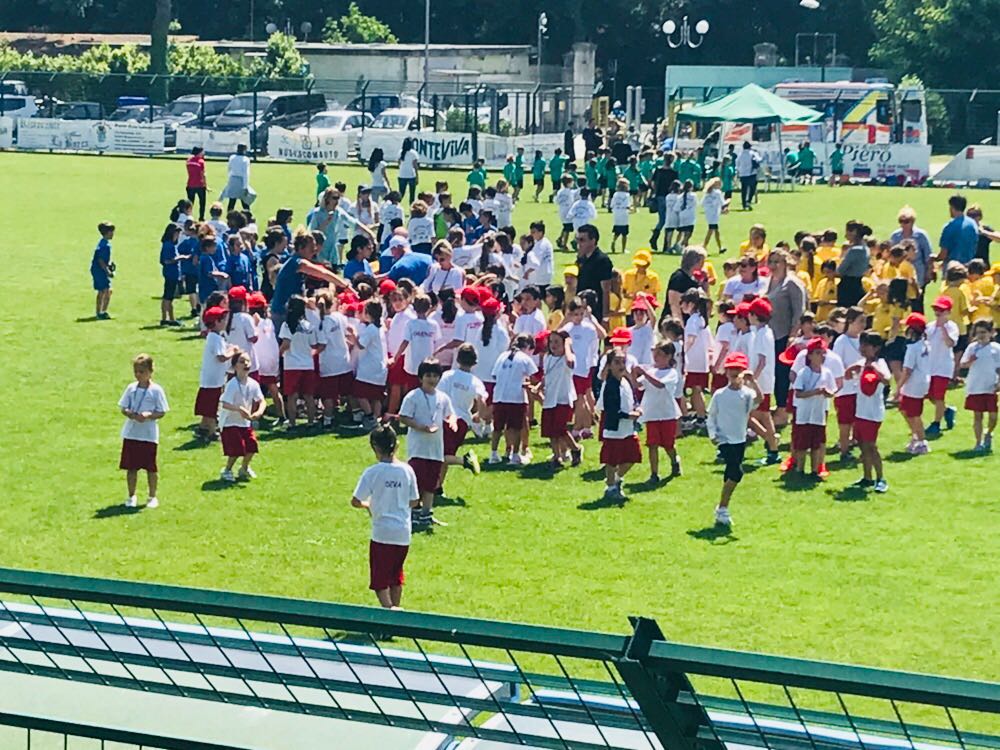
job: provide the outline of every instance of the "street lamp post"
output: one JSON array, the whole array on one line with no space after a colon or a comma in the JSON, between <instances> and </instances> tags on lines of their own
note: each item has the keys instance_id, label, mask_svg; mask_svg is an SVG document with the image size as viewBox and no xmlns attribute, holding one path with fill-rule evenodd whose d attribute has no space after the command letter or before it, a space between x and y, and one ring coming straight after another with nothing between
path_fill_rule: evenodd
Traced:
<instances>
[{"instance_id":1,"label":"street lamp post","mask_svg":"<svg viewBox=\"0 0 1000 750\"><path fill-rule=\"evenodd\" d=\"M430 24L431 0L425 0L425 14L424 37L423 70L423 81L425 85L429 82L429 56Z\"/></svg>"},{"instance_id":2,"label":"street lamp post","mask_svg":"<svg viewBox=\"0 0 1000 750\"><path fill-rule=\"evenodd\" d=\"M703 19L696 22L694 30L698 37L697 42L692 38L690 26L688 22L688 16L684 16L679 27L672 19L663 22L661 29L667 38L667 45L673 49L684 46L694 49L699 47L704 40L704 36L708 33L710 27L708 21ZM679 36L675 41L673 37L676 32Z\"/></svg>"}]
</instances>

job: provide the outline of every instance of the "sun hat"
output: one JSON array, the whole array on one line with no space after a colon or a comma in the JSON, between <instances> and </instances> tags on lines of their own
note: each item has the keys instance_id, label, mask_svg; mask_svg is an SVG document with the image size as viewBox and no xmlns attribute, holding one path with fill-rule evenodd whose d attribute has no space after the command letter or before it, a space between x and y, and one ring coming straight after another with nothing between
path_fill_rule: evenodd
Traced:
<instances>
[{"instance_id":1,"label":"sun hat","mask_svg":"<svg viewBox=\"0 0 1000 750\"><path fill-rule=\"evenodd\" d=\"M612 332L610 336L610 342L615 345L628 345L632 343L632 333L627 327L617 327Z\"/></svg>"},{"instance_id":2,"label":"sun hat","mask_svg":"<svg viewBox=\"0 0 1000 750\"><path fill-rule=\"evenodd\" d=\"M723 363L724 369L735 369L746 370L749 366L749 361L746 355L741 352L732 352L727 355Z\"/></svg>"},{"instance_id":3,"label":"sun hat","mask_svg":"<svg viewBox=\"0 0 1000 750\"><path fill-rule=\"evenodd\" d=\"M806 346L806 350L810 353L814 351L827 351L828 347L826 342L822 337L816 336L809 340Z\"/></svg>"},{"instance_id":4,"label":"sun hat","mask_svg":"<svg viewBox=\"0 0 1000 750\"><path fill-rule=\"evenodd\" d=\"M203 316L203 320L206 325L212 325L225 317L228 311L224 308L219 306L214 306L205 310Z\"/></svg>"},{"instance_id":5,"label":"sun hat","mask_svg":"<svg viewBox=\"0 0 1000 750\"><path fill-rule=\"evenodd\" d=\"M871 396L875 394L880 379L879 374L873 369L867 368L861 373L859 386L862 393L867 396Z\"/></svg>"},{"instance_id":6,"label":"sun hat","mask_svg":"<svg viewBox=\"0 0 1000 750\"><path fill-rule=\"evenodd\" d=\"M951 298L944 295L937 297L932 304L932 309L943 311L951 311L953 307L953 302Z\"/></svg>"},{"instance_id":7,"label":"sun hat","mask_svg":"<svg viewBox=\"0 0 1000 750\"><path fill-rule=\"evenodd\" d=\"M913 328L922 331L926 329L927 323L926 317L920 313L910 313L904 320L904 327L909 328Z\"/></svg>"},{"instance_id":8,"label":"sun hat","mask_svg":"<svg viewBox=\"0 0 1000 750\"><path fill-rule=\"evenodd\" d=\"M652 257L651 252L647 249L644 248L637 250L633 257L633 264L636 265L649 266L652 261Z\"/></svg>"},{"instance_id":9,"label":"sun hat","mask_svg":"<svg viewBox=\"0 0 1000 750\"><path fill-rule=\"evenodd\" d=\"M248 298L248 293L245 286L239 285L241 286L235 286L229 289L228 294L228 299L235 301L246 302Z\"/></svg>"}]
</instances>

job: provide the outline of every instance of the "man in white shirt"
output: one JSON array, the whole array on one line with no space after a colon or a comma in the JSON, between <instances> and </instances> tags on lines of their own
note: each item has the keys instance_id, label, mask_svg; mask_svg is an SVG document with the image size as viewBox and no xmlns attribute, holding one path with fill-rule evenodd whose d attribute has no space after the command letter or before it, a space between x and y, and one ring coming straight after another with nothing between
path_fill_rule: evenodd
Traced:
<instances>
[{"instance_id":1,"label":"man in white shirt","mask_svg":"<svg viewBox=\"0 0 1000 750\"><path fill-rule=\"evenodd\" d=\"M743 210L752 211L752 203L756 193L758 172L761 161L759 153L754 149L749 141L745 141L740 153L736 158L735 165L741 188L741 198Z\"/></svg>"}]
</instances>

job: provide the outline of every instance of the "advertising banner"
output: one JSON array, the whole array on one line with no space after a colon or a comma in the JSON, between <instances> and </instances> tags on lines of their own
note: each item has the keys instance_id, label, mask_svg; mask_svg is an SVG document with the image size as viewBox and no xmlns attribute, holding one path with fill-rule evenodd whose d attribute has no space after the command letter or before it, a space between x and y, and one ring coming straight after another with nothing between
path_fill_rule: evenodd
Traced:
<instances>
[{"instance_id":1,"label":"advertising banner","mask_svg":"<svg viewBox=\"0 0 1000 750\"><path fill-rule=\"evenodd\" d=\"M324 135L298 134L280 127L270 127L268 131L268 139L267 150L270 157L287 161L302 162L325 162L344 161L348 160L349 134L345 132Z\"/></svg>"},{"instance_id":2,"label":"advertising banner","mask_svg":"<svg viewBox=\"0 0 1000 750\"><path fill-rule=\"evenodd\" d=\"M99 121L94 123L97 150L106 151L145 154L162 153L164 149L164 126L162 122L158 123L123 121Z\"/></svg>"},{"instance_id":3,"label":"advertising banner","mask_svg":"<svg viewBox=\"0 0 1000 750\"><path fill-rule=\"evenodd\" d=\"M366 161L374 148L382 148L387 161L394 161L398 159L404 137L413 139L421 164L439 166L470 166L473 161L472 135L468 133L441 132L379 131L367 128L359 144L359 155ZM481 133L476 136L479 159L484 159L488 167L502 167L508 154L514 153L516 140L528 150L528 135L517 139ZM540 148L550 148L542 145L542 136L535 136ZM558 145L562 146L562 135L557 135Z\"/></svg>"},{"instance_id":4,"label":"advertising banner","mask_svg":"<svg viewBox=\"0 0 1000 750\"><path fill-rule=\"evenodd\" d=\"M0 117L0 148L13 148L13 142L14 118L8 117Z\"/></svg>"},{"instance_id":5,"label":"advertising banner","mask_svg":"<svg viewBox=\"0 0 1000 750\"><path fill-rule=\"evenodd\" d=\"M59 150L95 150L97 145L96 121L84 120L66 120L43 118L24 118L18 120L17 148L22 149Z\"/></svg>"},{"instance_id":6,"label":"advertising banner","mask_svg":"<svg viewBox=\"0 0 1000 750\"><path fill-rule=\"evenodd\" d=\"M241 144L249 146L250 140L249 130L224 131L205 128L187 127L178 127L176 133L176 150L181 153L188 152L196 146L201 146L208 155L229 155L235 152L237 146Z\"/></svg>"},{"instance_id":7,"label":"advertising banner","mask_svg":"<svg viewBox=\"0 0 1000 750\"><path fill-rule=\"evenodd\" d=\"M950 182L948 181L975 183L1000 181L1000 147L987 145L971 144L960 152L942 169L935 176L935 183Z\"/></svg>"}]
</instances>

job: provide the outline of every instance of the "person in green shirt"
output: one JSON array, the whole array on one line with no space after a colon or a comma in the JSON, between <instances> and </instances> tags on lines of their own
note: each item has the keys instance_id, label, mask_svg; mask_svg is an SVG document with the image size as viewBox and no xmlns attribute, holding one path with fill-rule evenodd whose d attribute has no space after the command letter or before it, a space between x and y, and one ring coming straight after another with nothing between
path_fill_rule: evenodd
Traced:
<instances>
[{"instance_id":1,"label":"person in green shirt","mask_svg":"<svg viewBox=\"0 0 1000 750\"><path fill-rule=\"evenodd\" d=\"M599 182L598 167L596 158L592 152L588 152L585 168L586 188L596 194L599 188Z\"/></svg>"},{"instance_id":2,"label":"person in green shirt","mask_svg":"<svg viewBox=\"0 0 1000 750\"><path fill-rule=\"evenodd\" d=\"M799 161L797 153L787 147L784 149L785 169L785 173L791 180L795 180L797 178L799 170Z\"/></svg>"},{"instance_id":3,"label":"person in green shirt","mask_svg":"<svg viewBox=\"0 0 1000 750\"><path fill-rule=\"evenodd\" d=\"M316 181L316 193L317 199L330 185L330 181L327 172L327 167L325 163L318 163L316 167L317 168Z\"/></svg>"},{"instance_id":4,"label":"person in green shirt","mask_svg":"<svg viewBox=\"0 0 1000 750\"><path fill-rule=\"evenodd\" d=\"M509 185L513 186L515 179L515 170L514 155L507 155L505 163L502 172L504 178Z\"/></svg>"},{"instance_id":5,"label":"person in green shirt","mask_svg":"<svg viewBox=\"0 0 1000 750\"><path fill-rule=\"evenodd\" d=\"M835 149L830 155L830 164L831 176L828 183L831 187L836 185L840 185L844 170L844 156L842 143L837 143Z\"/></svg>"},{"instance_id":6,"label":"person in green shirt","mask_svg":"<svg viewBox=\"0 0 1000 750\"><path fill-rule=\"evenodd\" d=\"M720 170L721 187L723 191L725 199L728 200L732 198L732 194L736 172L731 156L723 156L722 164Z\"/></svg>"},{"instance_id":7,"label":"person in green shirt","mask_svg":"<svg viewBox=\"0 0 1000 750\"><path fill-rule=\"evenodd\" d=\"M596 166L598 177L598 188L593 201L597 203L598 198L602 197L608 184L606 181L607 169L606 167L609 156L608 150L601 148L596 153Z\"/></svg>"},{"instance_id":8,"label":"person in green shirt","mask_svg":"<svg viewBox=\"0 0 1000 750\"><path fill-rule=\"evenodd\" d=\"M544 187L546 168L547 165L541 150L536 150L532 164L532 176L535 189L535 202L539 202L539 197Z\"/></svg>"},{"instance_id":9,"label":"person in green shirt","mask_svg":"<svg viewBox=\"0 0 1000 750\"><path fill-rule=\"evenodd\" d=\"M617 160L613 157L608 157L605 163L604 170L604 184L608 187L604 194L602 204L604 208L608 208L610 203L610 199L615 190L619 176L619 168L617 164Z\"/></svg>"},{"instance_id":10,"label":"person in green shirt","mask_svg":"<svg viewBox=\"0 0 1000 750\"><path fill-rule=\"evenodd\" d=\"M809 141L805 141L800 145L798 154L799 162L799 171L802 184L812 184L813 180L813 172L815 164L815 153L811 148Z\"/></svg>"},{"instance_id":11,"label":"person in green shirt","mask_svg":"<svg viewBox=\"0 0 1000 750\"><path fill-rule=\"evenodd\" d=\"M477 186L481 189L485 190L487 179L487 173L485 169L483 159L477 159L472 169L467 175L466 179L470 186Z\"/></svg>"},{"instance_id":12,"label":"person in green shirt","mask_svg":"<svg viewBox=\"0 0 1000 750\"><path fill-rule=\"evenodd\" d=\"M553 201L555 193L559 190L564 166L567 160L563 155L561 148L556 148L553 156L548 165L552 188L552 191L549 197L549 203Z\"/></svg>"},{"instance_id":13,"label":"person in green shirt","mask_svg":"<svg viewBox=\"0 0 1000 750\"><path fill-rule=\"evenodd\" d=\"M637 158L633 155L622 172L622 176L629 182L629 191L632 201L633 208L637 208L639 203L640 193L640 186L643 181L643 177L638 165Z\"/></svg>"},{"instance_id":14,"label":"person in green shirt","mask_svg":"<svg viewBox=\"0 0 1000 750\"><path fill-rule=\"evenodd\" d=\"M519 197L520 192L524 184L524 146L518 146L514 159L514 169L513 180L510 181L513 188L512 200L515 204Z\"/></svg>"}]
</instances>

